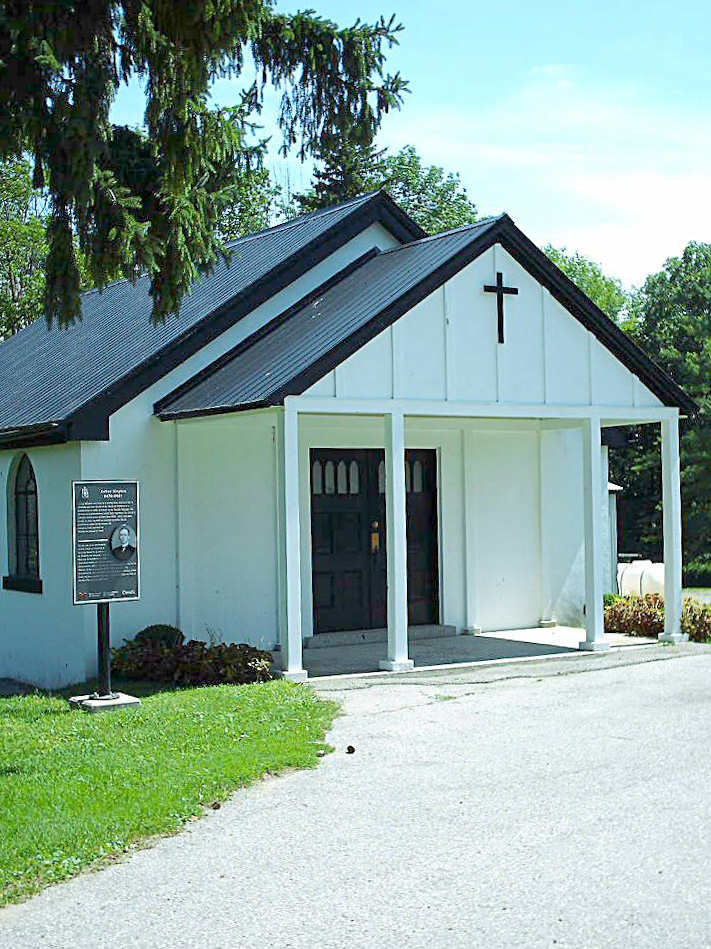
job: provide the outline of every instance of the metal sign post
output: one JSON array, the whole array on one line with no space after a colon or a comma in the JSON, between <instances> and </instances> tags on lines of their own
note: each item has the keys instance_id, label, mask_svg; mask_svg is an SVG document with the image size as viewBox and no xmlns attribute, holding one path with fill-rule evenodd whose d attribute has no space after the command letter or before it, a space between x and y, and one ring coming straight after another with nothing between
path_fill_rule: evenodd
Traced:
<instances>
[{"instance_id":1,"label":"metal sign post","mask_svg":"<svg viewBox=\"0 0 711 949\"><path fill-rule=\"evenodd\" d=\"M89 712L141 704L138 699L111 691L110 602L140 599L139 495L137 481L82 481L72 483L73 531L73 595L75 604L97 603L98 691L92 695L71 697L70 703Z\"/></svg>"},{"instance_id":2,"label":"metal sign post","mask_svg":"<svg viewBox=\"0 0 711 949\"><path fill-rule=\"evenodd\" d=\"M110 626L109 603L98 603L97 608L98 648L98 675L99 681L98 698L113 698L114 694L111 688L110 632Z\"/></svg>"}]
</instances>

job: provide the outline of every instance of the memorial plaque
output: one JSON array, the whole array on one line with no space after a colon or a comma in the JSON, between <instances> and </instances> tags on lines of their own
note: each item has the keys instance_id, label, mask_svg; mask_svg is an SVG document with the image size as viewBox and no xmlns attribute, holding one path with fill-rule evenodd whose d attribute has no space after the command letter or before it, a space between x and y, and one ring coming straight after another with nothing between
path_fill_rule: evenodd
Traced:
<instances>
[{"instance_id":1,"label":"memorial plaque","mask_svg":"<svg viewBox=\"0 0 711 949\"><path fill-rule=\"evenodd\" d=\"M139 558L138 483L134 481L73 481L73 532L74 604L101 603L139 599L139 585L140 579Z\"/></svg>"}]
</instances>

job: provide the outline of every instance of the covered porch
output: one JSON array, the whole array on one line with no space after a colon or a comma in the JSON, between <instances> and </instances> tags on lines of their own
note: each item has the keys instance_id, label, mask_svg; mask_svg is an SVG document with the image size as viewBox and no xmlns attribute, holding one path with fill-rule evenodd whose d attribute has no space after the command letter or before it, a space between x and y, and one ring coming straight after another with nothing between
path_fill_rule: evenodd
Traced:
<instances>
[{"instance_id":1,"label":"covered porch","mask_svg":"<svg viewBox=\"0 0 711 949\"><path fill-rule=\"evenodd\" d=\"M666 614L663 641L681 641L681 538L678 409L659 406L616 407L458 403L437 401L317 398L288 396L276 419L277 469L279 509L279 662L286 677L301 681L312 675L374 671L404 672L418 666L607 649L612 644L603 630L603 597L606 590L607 482L603 430L626 425L657 424L661 426ZM312 648L320 634L315 620L312 518L312 450L357 445L382 450L385 471L384 486L386 605L383 642L345 643L336 649ZM413 635L411 598L408 594L408 515L407 452L429 448L437 451L438 611L435 621L455 634L427 639ZM501 626L494 617L511 615L512 590L520 587L523 623ZM507 452L510 445L526 445L526 453ZM569 620L577 601L580 625ZM510 610L496 612L497 596ZM569 551L565 565L560 563L562 548ZM492 519L501 521L498 534L492 527ZM505 575L506 555L510 560L510 577ZM483 537L481 523L489 524L489 533ZM527 504L517 508L518 492ZM496 468L488 456L498 453ZM488 571L488 558L499 565Z\"/></svg>"},{"instance_id":2,"label":"covered porch","mask_svg":"<svg viewBox=\"0 0 711 949\"><path fill-rule=\"evenodd\" d=\"M581 628L557 626L547 628L535 627L528 629L505 630L473 636L451 633L445 634L452 627L441 627L444 636L411 635L419 629L410 627L409 654L415 670L465 666L475 663L495 663L522 660L580 655ZM303 665L310 679L344 675L361 675L382 671L379 663L387 658L387 639L310 648L308 642L303 655ZM657 639L610 633L606 638L610 649L632 648L655 644ZM275 666L279 668L280 654L277 650L274 654Z\"/></svg>"}]
</instances>

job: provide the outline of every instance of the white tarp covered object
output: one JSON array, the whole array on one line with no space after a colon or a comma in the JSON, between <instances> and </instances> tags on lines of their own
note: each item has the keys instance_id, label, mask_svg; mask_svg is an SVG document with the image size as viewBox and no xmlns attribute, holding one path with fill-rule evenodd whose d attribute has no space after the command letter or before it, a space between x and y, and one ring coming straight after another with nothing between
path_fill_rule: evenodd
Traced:
<instances>
[{"instance_id":1,"label":"white tarp covered object","mask_svg":"<svg viewBox=\"0 0 711 949\"><path fill-rule=\"evenodd\" d=\"M621 595L626 596L636 595L641 596L654 593L664 596L664 563L655 563L650 560L639 560L629 563L619 563L617 575L618 579L618 588Z\"/></svg>"}]
</instances>

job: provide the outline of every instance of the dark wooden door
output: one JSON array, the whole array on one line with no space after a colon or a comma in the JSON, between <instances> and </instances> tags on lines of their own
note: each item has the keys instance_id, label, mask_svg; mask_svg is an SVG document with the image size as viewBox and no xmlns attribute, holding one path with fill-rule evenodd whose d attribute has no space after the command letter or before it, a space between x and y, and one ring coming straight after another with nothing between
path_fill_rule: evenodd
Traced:
<instances>
[{"instance_id":1,"label":"dark wooden door","mask_svg":"<svg viewBox=\"0 0 711 949\"><path fill-rule=\"evenodd\" d=\"M409 624L414 625L434 624L439 622L439 605L437 501L437 473L436 452L432 450L407 450L406 455L407 532L408 566L408 604Z\"/></svg>"},{"instance_id":2,"label":"dark wooden door","mask_svg":"<svg viewBox=\"0 0 711 949\"><path fill-rule=\"evenodd\" d=\"M387 571L384 451L375 449L311 449L312 562L313 576L314 627L315 632L355 629L380 628L387 625ZM407 450L406 461L409 620L413 624L438 623L436 452L427 450Z\"/></svg>"},{"instance_id":3,"label":"dark wooden door","mask_svg":"<svg viewBox=\"0 0 711 949\"><path fill-rule=\"evenodd\" d=\"M373 505L371 475L367 451L355 449L311 449L311 503L314 628L316 632L352 629L371 628L371 570L369 560L369 517Z\"/></svg>"}]
</instances>

